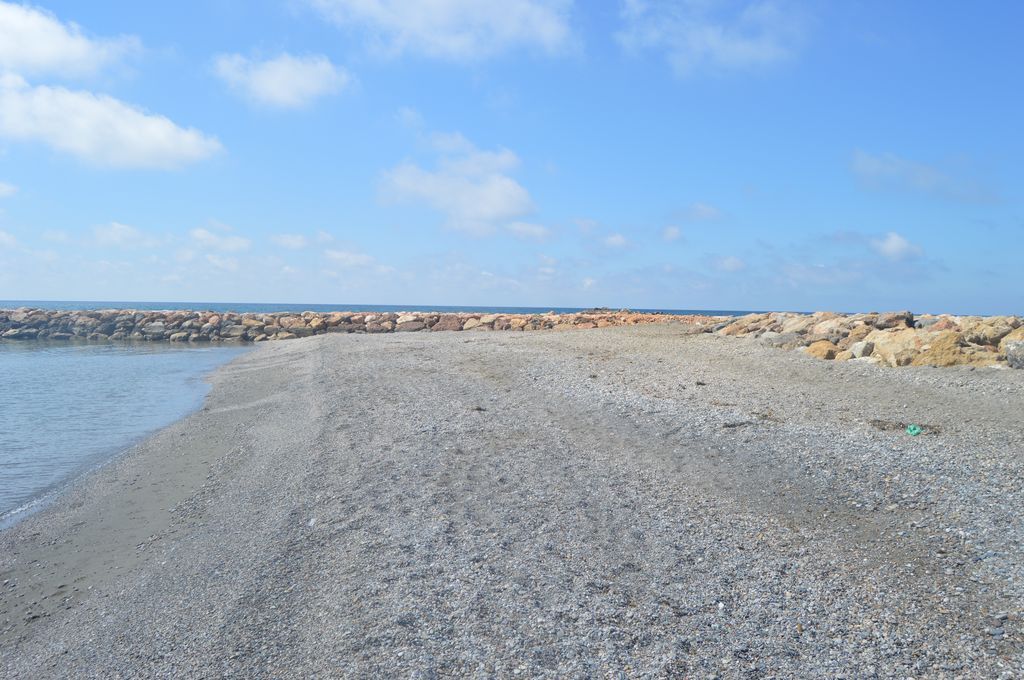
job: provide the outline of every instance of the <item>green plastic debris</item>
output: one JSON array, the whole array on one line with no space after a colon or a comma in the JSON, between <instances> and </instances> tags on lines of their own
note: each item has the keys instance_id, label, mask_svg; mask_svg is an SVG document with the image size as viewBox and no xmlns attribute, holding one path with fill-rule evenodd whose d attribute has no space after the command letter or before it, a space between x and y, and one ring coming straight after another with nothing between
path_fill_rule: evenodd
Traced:
<instances>
[{"instance_id":1,"label":"green plastic debris","mask_svg":"<svg viewBox=\"0 0 1024 680\"><path fill-rule=\"evenodd\" d=\"M924 429L920 426L915 424L911 424L907 426L906 431L910 436L916 436L922 433Z\"/></svg>"}]
</instances>

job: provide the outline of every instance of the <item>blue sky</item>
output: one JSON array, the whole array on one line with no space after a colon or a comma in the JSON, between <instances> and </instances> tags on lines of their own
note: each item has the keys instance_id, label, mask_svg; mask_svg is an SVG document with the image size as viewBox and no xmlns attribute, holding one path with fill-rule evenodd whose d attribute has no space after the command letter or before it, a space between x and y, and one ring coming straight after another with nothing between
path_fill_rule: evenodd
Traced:
<instances>
[{"instance_id":1,"label":"blue sky","mask_svg":"<svg viewBox=\"0 0 1024 680\"><path fill-rule=\"evenodd\" d=\"M735 309L908 309L962 313L1024 313L1024 286L1018 273L1024 249L1024 95L1022 83L1024 5L1006 2L975 6L958 2L843 3L707 0L574 2L570 0L215 0L169 3L47 1L24 5L0 0L0 299L179 300L436 305L610 306Z\"/></svg>"}]
</instances>

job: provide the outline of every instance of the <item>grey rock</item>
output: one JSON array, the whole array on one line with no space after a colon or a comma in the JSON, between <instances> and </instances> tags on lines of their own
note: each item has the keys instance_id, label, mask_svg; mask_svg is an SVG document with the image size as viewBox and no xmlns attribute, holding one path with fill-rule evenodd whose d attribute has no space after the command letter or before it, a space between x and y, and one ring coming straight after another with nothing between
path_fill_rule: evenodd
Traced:
<instances>
[{"instance_id":1,"label":"grey rock","mask_svg":"<svg viewBox=\"0 0 1024 680\"><path fill-rule=\"evenodd\" d=\"M874 349L874 343L869 341L859 341L850 345L849 350L854 358L870 357Z\"/></svg>"},{"instance_id":2,"label":"grey rock","mask_svg":"<svg viewBox=\"0 0 1024 680\"><path fill-rule=\"evenodd\" d=\"M787 333L765 333L760 339L761 342L770 347L788 350L795 349L804 346L806 341L803 335L795 332Z\"/></svg>"},{"instance_id":3,"label":"grey rock","mask_svg":"<svg viewBox=\"0 0 1024 680\"><path fill-rule=\"evenodd\" d=\"M20 328L11 329L3 333L2 337L8 339L20 340L29 339L33 339L37 337L39 333L38 329L24 327Z\"/></svg>"},{"instance_id":4,"label":"grey rock","mask_svg":"<svg viewBox=\"0 0 1024 680\"><path fill-rule=\"evenodd\" d=\"M1006 355L1008 364L1011 368L1020 369L1024 369L1024 341L1012 341L1004 344L1004 351Z\"/></svg>"},{"instance_id":5,"label":"grey rock","mask_svg":"<svg viewBox=\"0 0 1024 680\"><path fill-rule=\"evenodd\" d=\"M140 331L143 335L150 336L163 336L166 331L166 325L161 321L156 321L145 324Z\"/></svg>"}]
</instances>

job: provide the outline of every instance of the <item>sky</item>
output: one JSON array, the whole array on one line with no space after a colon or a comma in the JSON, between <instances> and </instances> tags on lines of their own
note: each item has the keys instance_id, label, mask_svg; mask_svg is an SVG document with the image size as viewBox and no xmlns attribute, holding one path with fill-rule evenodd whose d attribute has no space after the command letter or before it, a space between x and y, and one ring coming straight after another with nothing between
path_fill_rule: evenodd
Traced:
<instances>
[{"instance_id":1,"label":"sky","mask_svg":"<svg viewBox=\"0 0 1024 680\"><path fill-rule=\"evenodd\" d=\"M169 3L41 1L29 4L0 1L0 299L176 301L863 311L892 309L969 314L1024 313L1024 133L1024 41L1024 3L935 1L840 3L780 0L208 0Z\"/></svg>"}]
</instances>

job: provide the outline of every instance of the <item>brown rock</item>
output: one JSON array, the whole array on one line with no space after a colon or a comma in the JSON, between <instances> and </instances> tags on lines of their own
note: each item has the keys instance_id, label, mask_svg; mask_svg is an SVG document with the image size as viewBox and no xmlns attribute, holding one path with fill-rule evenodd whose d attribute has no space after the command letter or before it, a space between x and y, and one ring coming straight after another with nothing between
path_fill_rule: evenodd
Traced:
<instances>
[{"instance_id":1,"label":"brown rock","mask_svg":"<svg viewBox=\"0 0 1024 680\"><path fill-rule=\"evenodd\" d=\"M999 345L999 350L1005 353L1007 345L1012 342L1019 342L1024 341L1024 326L1020 326L1002 338Z\"/></svg>"},{"instance_id":2,"label":"brown rock","mask_svg":"<svg viewBox=\"0 0 1024 680\"><path fill-rule=\"evenodd\" d=\"M334 333L349 333L366 330L364 324L359 324L348 322L342 322L336 325L328 327L327 331Z\"/></svg>"},{"instance_id":3,"label":"brown rock","mask_svg":"<svg viewBox=\"0 0 1024 680\"><path fill-rule=\"evenodd\" d=\"M865 325L861 325L855 327L844 337L837 343L838 347L843 350L849 349L851 345L861 341L869 335L874 330L871 326Z\"/></svg>"},{"instance_id":4,"label":"brown rock","mask_svg":"<svg viewBox=\"0 0 1024 680\"><path fill-rule=\"evenodd\" d=\"M821 359L828 360L835 359L839 351L838 346L827 340L820 340L809 345L806 350L807 355Z\"/></svg>"},{"instance_id":5,"label":"brown rock","mask_svg":"<svg viewBox=\"0 0 1024 680\"><path fill-rule=\"evenodd\" d=\"M471 317L464 322L462 326L462 330L471 330L480 326L481 326L481 322L479 318L475 317Z\"/></svg>"},{"instance_id":6,"label":"brown rock","mask_svg":"<svg viewBox=\"0 0 1024 680\"><path fill-rule=\"evenodd\" d=\"M899 312L890 312L881 314L873 325L878 329L901 328L912 328L914 325L914 317L912 313L908 311L903 311Z\"/></svg>"},{"instance_id":7,"label":"brown rock","mask_svg":"<svg viewBox=\"0 0 1024 680\"><path fill-rule=\"evenodd\" d=\"M455 314L443 314L435 324L431 328L432 331L457 331L462 330L463 322L461 318Z\"/></svg>"},{"instance_id":8,"label":"brown rock","mask_svg":"<svg viewBox=\"0 0 1024 680\"><path fill-rule=\"evenodd\" d=\"M937 334L926 331L920 331L910 328L896 330L875 330L866 337L865 341L873 343L873 348L872 356L878 357L885 363L892 367L909 365L920 352L925 344L929 344Z\"/></svg>"},{"instance_id":9,"label":"brown rock","mask_svg":"<svg viewBox=\"0 0 1024 680\"><path fill-rule=\"evenodd\" d=\"M962 335L964 340L969 343L980 345L998 346L1001 340L1011 333L1014 329L1009 324L998 318L981 320L967 323L963 328Z\"/></svg>"},{"instance_id":10,"label":"brown rock","mask_svg":"<svg viewBox=\"0 0 1024 680\"><path fill-rule=\"evenodd\" d=\"M396 327L395 330L399 332L412 332L421 330L426 328L426 324L420 320L409 320L411 321L399 322Z\"/></svg>"}]
</instances>

